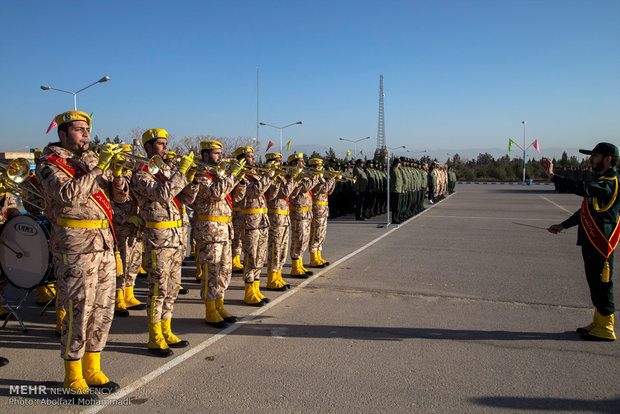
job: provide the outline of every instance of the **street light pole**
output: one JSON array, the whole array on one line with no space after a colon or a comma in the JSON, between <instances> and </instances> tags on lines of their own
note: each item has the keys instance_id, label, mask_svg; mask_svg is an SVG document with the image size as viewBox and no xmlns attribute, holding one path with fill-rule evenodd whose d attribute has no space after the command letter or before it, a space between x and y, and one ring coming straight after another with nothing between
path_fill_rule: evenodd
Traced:
<instances>
[{"instance_id":1,"label":"street light pole","mask_svg":"<svg viewBox=\"0 0 620 414\"><path fill-rule=\"evenodd\" d=\"M281 127L273 125L266 123L260 122L259 125L265 126L269 126L274 128L279 129L280 135L280 153L282 153L282 130L288 127L295 125L299 125L303 124L303 121L298 121Z\"/></svg>"},{"instance_id":2,"label":"street light pole","mask_svg":"<svg viewBox=\"0 0 620 414\"><path fill-rule=\"evenodd\" d=\"M43 85L39 87L43 90L53 90L73 95L74 105L74 110L77 110L77 99L76 101L77 94L94 85L98 83L102 83L106 82L110 80L110 76L105 76L103 77L97 81L75 92L66 91L66 90L59 89L44 85Z\"/></svg>"},{"instance_id":3,"label":"street light pole","mask_svg":"<svg viewBox=\"0 0 620 414\"><path fill-rule=\"evenodd\" d=\"M339 140L344 141L346 141L354 143L354 157L357 156L356 153L356 147L357 143L371 138L368 136L366 137L355 140L352 140L343 138L339 138Z\"/></svg>"}]
</instances>

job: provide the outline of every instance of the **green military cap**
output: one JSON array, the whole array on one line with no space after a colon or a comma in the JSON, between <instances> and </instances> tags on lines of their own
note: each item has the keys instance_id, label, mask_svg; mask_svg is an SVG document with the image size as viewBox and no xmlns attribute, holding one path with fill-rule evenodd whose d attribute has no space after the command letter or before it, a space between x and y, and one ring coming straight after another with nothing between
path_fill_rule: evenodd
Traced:
<instances>
[{"instance_id":1,"label":"green military cap","mask_svg":"<svg viewBox=\"0 0 620 414\"><path fill-rule=\"evenodd\" d=\"M580 149L579 152L583 154L590 155L594 153L603 155L604 157L608 156L617 157L619 156L619 150L615 145L610 143L603 142L597 144L592 150L588 150Z\"/></svg>"}]
</instances>

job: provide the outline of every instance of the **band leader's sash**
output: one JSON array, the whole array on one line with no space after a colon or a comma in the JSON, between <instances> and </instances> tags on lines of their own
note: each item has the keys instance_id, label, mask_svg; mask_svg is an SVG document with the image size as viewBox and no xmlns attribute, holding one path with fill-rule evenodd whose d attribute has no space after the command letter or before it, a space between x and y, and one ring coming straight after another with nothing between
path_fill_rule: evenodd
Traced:
<instances>
[{"instance_id":1,"label":"band leader's sash","mask_svg":"<svg viewBox=\"0 0 620 414\"><path fill-rule=\"evenodd\" d=\"M598 226L593 218L589 207L588 198L584 197L580 211L580 218L583 229L591 243L596 249L606 260L603 268L601 280L604 282L609 282L610 275L610 271L608 259L617 247L620 240L620 220L616 219L616 224L609 238L608 239ZM600 212L607 211L615 201L618 191L618 185L617 178L614 177L616 187L611 202L606 206L602 208L598 208L598 204L597 200L593 200L595 211Z\"/></svg>"}]
</instances>

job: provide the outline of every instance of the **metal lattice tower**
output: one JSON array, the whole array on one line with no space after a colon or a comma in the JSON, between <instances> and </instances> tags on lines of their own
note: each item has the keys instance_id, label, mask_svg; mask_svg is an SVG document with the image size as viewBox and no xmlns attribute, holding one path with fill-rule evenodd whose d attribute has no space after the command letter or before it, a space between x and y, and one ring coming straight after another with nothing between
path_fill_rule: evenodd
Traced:
<instances>
[{"instance_id":1,"label":"metal lattice tower","mask_svg":"<svg viewBox=\"0 0 620 414\"><path fill-rule=\"evenodd\" d=\"M385 159L386 149L385 126L384 119L384 103L383 80L383 75L380 75L379 107L378 118L377 146L375 153L374 159L378 161L382 161Z\"/></svg>"}]
</instances>

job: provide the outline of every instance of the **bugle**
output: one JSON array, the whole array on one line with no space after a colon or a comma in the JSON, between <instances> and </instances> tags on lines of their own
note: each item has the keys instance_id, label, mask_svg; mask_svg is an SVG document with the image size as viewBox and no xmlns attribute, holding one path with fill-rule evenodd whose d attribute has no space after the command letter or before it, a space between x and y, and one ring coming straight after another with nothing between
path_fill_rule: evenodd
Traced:
<instances>
[{"instance_id":1,"label":"bugle","mask_svg":"<svg viewBox=\"0 0 620 414\"><path fill-rule=\"evenodd\" d=\"M118 155L123 157L148 166L149 173L156 174L160 171L163 164L163 159L158 155L154 155L153 157L149 158L142 156L133 154L125 151L121 151ZM103 146L99 144L95 144L91 143L90 146L98 150L101 150ZM114 158L112 162L114 164Z\"/></svg>"}]
</instances>

